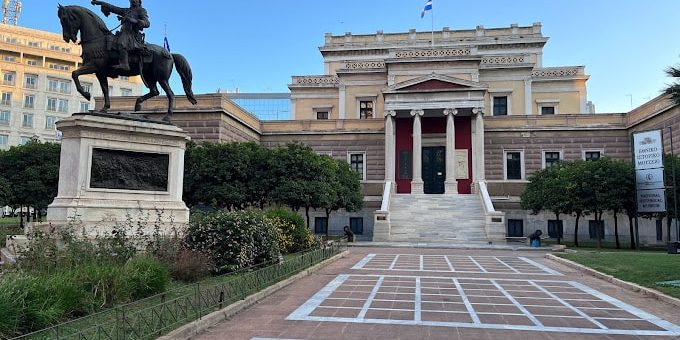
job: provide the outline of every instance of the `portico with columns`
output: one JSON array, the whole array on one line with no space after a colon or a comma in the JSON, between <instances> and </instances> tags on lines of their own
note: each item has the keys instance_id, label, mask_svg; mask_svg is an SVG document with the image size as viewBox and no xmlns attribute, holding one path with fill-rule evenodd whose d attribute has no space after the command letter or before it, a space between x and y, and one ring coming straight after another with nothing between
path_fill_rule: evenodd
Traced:
<instances>
[{"instance_id":1,"label":"portico with columns","mask_svg":"<svg viewBox=\"0 0 680 340\"><path fill-rule=\"evenodd\" d=\"M383 92L385 103L385 179L396 184L396 192L403 194L469 194L474 192L474 184L484 179L484 96L488 88L486 84L433 73L429 75L393 85Z\"/></svg>"}]
</instances>

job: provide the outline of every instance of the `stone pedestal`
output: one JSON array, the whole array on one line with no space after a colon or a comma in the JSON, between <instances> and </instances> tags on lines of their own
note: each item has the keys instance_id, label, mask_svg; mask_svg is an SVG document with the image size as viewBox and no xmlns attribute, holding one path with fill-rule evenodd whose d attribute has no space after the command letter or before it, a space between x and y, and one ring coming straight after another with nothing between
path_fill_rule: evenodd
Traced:
<instances>
[{"instance_id":1,"label":"stone pedestal","mask_svg":"<svg viewBox=\"0 0 680 340\"><path fill-rule=\"evenodd\" d=\"M53 226L76 225L78 232L82 231L90 235L109 231L115 225L144 226L146 232L152 232L155 227L160 227L162 233L185 226L189 219L189 211L182 199L185 146L190 137L177 126L147 121L80 114L75 115L59 121L56 126L62 133L58 195L48 208L47 219Z\"/></svg>"}]
</instances>

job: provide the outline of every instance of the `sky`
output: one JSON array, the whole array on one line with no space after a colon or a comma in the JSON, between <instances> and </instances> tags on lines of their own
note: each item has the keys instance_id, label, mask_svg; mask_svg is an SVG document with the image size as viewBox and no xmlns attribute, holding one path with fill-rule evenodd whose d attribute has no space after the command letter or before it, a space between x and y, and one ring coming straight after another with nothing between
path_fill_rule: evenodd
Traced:
<instances>
[{"instance_id":1,"label":"sky","mask_svg":"<svg viewBox=\"0 0 680 340\"><path fill-rule=\"evenodd\" d=\"M659 95L664 87L672 81L663 73L666 67L680 63L680 0L479 0L475 1L433 0L433 10L421 20L420 15L426 0L295 0L204 1L142 0L151 20L151 27L145 31L146 41L162 45L166 31L172 52L184 55L190 62L193 72L195 93L215 93L218 89L245 92L287 92L292 75L323 75L323 61L318 49L324 42L324 32L341 35L348 31L357 34L372 34L381 29L386 33L409 31L412 27L418 31L431 31L434 14L434 28L473 29L478 25L486 27L508 27L513 23L528 27L535 22L543 23L543 34L550 38L544 50L543 67L585 65L590 78L588 82L588 99L594 102L598 113L625 112ZM57 16L57 3L50 0L22 0L23 8L19 22L21 26L60 33L61 29ZM62 5L79 5L99 11L89 0L63 0ZM182 94L181 83L175 73L172 86L176 93ZM110 28L117 27L118 23L114 15L105 19ZM122 7L130 5L127 0L111 0L112 4Z\"/></svg>"}]
</instances>

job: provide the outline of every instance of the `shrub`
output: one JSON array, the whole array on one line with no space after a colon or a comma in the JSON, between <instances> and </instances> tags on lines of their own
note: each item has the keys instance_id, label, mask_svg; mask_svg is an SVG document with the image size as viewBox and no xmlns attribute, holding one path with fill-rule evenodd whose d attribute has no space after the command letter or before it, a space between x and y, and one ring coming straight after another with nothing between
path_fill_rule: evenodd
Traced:
<instances>
[{"instance_id":1,"label":"shrub","mask_svg":"<svg viewBox=\"0 0 680 340\"><path fill-rule=\"evenodd\" d=\"M163 292L166 288L170 281L170 271L167 266L155 258L147 256L137 256L129 260L122 269L122 279L126 294L124 294L134 300L142 298Z\"/></svg>"},{"instance_id":2,"label":"shrub","mask_svg":"<svg viewBox=\"0 0 680 340\"><path fill-rule=\"evenodd\" d=\"M280 254L278 241L279 237L279 232L263 212L248 210L246 211L226 212L222 211L207 215L199 214L193 216L187 231L186 242L189 248L203 253L209 256L219 271L229 271L247 267L278 258Z\"/></svg>"},{"instance_id":3,"label":"shrub","mask_svg":"<svg viewBox=\"0 0 680 340\"><path fill-rule=\"evenodd\" d=\"M171 265L171 274L174 279L184 282L190 283L198 281L209 276L213 267L210 257L200 252L188 249L182 249L177 255Z\"/></svg>"},{"instance_id":4,"label":"shrub","mask_svg":"<svg viewBox=\"0 0 680 340\"><path fill-rule=\"evenodd\" d=\"M274 225L281 231L282 251L285 253L293 253L305 250L314 246L314 238L310 231L306 226L305 222L302 216L295 212L281 208L273 209L266 212L267 217L273 220Z\"/></svg>"}]
</instances>

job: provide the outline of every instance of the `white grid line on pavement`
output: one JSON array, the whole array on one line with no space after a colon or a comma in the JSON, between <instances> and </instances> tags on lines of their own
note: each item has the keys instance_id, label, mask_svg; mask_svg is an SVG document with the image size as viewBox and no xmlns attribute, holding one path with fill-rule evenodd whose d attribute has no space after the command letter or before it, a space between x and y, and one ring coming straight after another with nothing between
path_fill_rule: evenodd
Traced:
<instances>
[{"instance_id":1,"label":"white grid line on pavement","mask_svg":"<svg viewBox=\"0 0 680 340\"><path fill-rule=\"evenodd\" d=\"M606 329L609 328L591 317L587 314L575 307L551 292L541 286L529 281L531 284L566 307L580 315L587 320L602 329Z\"/></svg>"},{"instance_id":2,"label":"white grid line on pavement","mask_svg":"<svg viewBox=\"0 0 680 340\"><path fill-rule=\"evenodd\" d=\"M471 317L474 324L481 324L481 323L478 316L473 307L469 301L463 290L462 286L460 284L457 279L453 278L453 282L457 289L463 301L467 310Z\"/></svg>"},{"instance_id":3,"label":"white grid line on pavement","mask_svg":"<svg viewBox=\"0 0 680 340\"><path fill-rule=\"evenodd\" d=\"M497 257L494 257L494 259L498 261L498 262L502 264L513 271L518 274L521 274L521 272L508 264L501 260Z\"/></svg>"},{"instance_id":4,"label":"white grid line on pavement","mask_svg":"<svg viewBox=\"0 0 680 340\"><path fill-rule=\"evenodd\" d=\"M375 286L368 297L359 314L357 318L361 320L362 318L363 320L373 300L377 294L380 288L380 286L385 278L384 276L381 276L378 280Z\"/></svg>"},{"instance_id":5,"label":"white grid line on pavement","mask_svg":"<svg viewBox=\"0 0 680 340\"><path fill-rule=\"evenodd\" d=\"M543 324L526 309L525 307L512 297L513 296L506 291L505 291L503 287L500 285L494 280L490 280L496 287L499 290L503 293L508 300L509 300L527 316L536 326L543 327Z\"/></svg>"},{"instance_id":6,"label":"white grid line on pavement","mask_svg":"<svg viewBox=\"0 0 680 340\"><path fill-rule=\"evenodd\" d=\"M420 288L421 283L420 278L416 278L415 302L415 311L414 320L419 321L421 321L421 302L422 304L421 287Z\"/></svg>"},{"instance_id":7,"label":"white grid line on pavement","mask_svg":"<svg viewBox=\"0 0 680 340\"><path fill-rule=\"evenodd\" d=\"M672 323L665 321L586 286L576 282L564 281L567 285L590 294L600 300L590 300L609 303L619 308L609 308L605 310L617 310L626 311L640 318L594 318L601 320L626 321L644 321L655 325L664 330L644 329L608 329L569 327L554 327L541 325L502 324L484 323L476 324L468 322L448 322L424 320L416 321L414 310L393 308L367 308L371 310L399 311L414 312L414 320L392 319L367 319L363 313L362 318L328 317L311 316L312 312L342 284L350 275L343 274L338 276L294 312L289 315L288 320L327 321L356 323L397 324L404 325L423 325L488 329L502 329L591 334L648 335L680 335L680 328ZM583 314L563 316L559 315L533 314L519 308L523 314L513 313L481 312L474 313L484 315L517 315L550 318L583 319ZM374 291L379 290L381 281L391 281L410 282L402 279L411 279L422 282L426 277L399 277L374 275L377 281ZM504 288L500 286L499 281L506 285L512 285L518 283L518 279L459 279L476 282L492 282L502 293ZM561 289L566 287L554 284L560 282L545 280L522 280L536 286L538 282ZM419 312L457 314L471 315L469 311L437 311L424 308ZM484 303L470 305L491 305L496 306L505 305L518 307L519 301L510 299L513 304ZM523 307L533 307L565 308L559 305L548 306L540 305L523 305ZM415 293L410 301L397 300L392 302L410 302L415 304ZM370 307L369 301L379 301L369 297L364 305ZM434 301L435 304L454 303L447 301ZM587 307L586 310L596 310L605 308ZM509 291L504 292L505 297L512 296ZM345 309L360 309L357 307L344 307ZM558 298L549 300L559 302ZM326 309L335 307L322 306ZM465 295L465 288L461 287ZM462 301L456 304L464 304Z\"/></svg>"}]
</instances>

